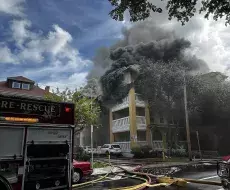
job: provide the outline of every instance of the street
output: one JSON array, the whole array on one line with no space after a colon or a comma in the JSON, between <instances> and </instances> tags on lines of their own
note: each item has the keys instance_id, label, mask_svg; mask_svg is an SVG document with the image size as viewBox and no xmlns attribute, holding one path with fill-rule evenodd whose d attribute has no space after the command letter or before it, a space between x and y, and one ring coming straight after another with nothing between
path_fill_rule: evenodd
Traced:
<instances>
[{"instance_id":1,"label":"street","mask_svg":"<svg viewBox=\"0 0 230 190\"><path fill-rule=\"evenodd\" d=\"M107 181L95 184L94 186L89 186L82 188L75 188L74 190L78 189L91 190L96 190L98 189L103 190L121 187L131 186L139 183L141 182L131 179L125 179L123 180L111 181ZM193 179L210 181L214 181L219 182L220 180L216 173L216 170L210 170L208 171L201 172L197 171L187 172L177 176L177 177ZM165 190L181 190L185 189L192 190L222 190L224 189L220 186L208 185L196 184L192 183L188 183L186 187L181 188L174 186L167 187L163 188L164 187L158 188L150 188L148 189Z\"/></svg>"},{"instance_id":2,"label":"street","mask_svg":"<svg viewBox=\"0 0 230 190\"><path fill-rule=\"evenodd\" d=\"M220 182L220 180L218 176L217 175L216 170L208 170L210 171L198 172L200 171L194 172L195 171L189 172L184 173L186 174L179 175L177 176L183 178L196 179L200 180L213 181ZM220 186L208 185L196 184L192 183L188 183L186 189L195 190L221 190L224 189Z\"/></svg>"}]
</instances>

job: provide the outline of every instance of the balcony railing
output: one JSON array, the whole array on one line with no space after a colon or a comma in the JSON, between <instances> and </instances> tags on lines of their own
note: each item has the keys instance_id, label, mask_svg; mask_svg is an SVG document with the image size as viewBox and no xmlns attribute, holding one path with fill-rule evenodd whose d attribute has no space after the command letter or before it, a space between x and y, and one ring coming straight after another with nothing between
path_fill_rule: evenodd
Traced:
<instances>
[{"instance_id":1,"label":"balcony railing","mask_svg":"<svg viewBox=\"0 0 230 190\"><path fill-rule=\"evenodd\" d=\"M125 117L123 118L122 118L115 120L112 121L112 131L113 133L120 132L129 131L129 126L130 124L129 117Z\"/></svg>"},{"instance_id":2,"label":"balcony railing","mask_svg":"<svg viewBox=\"0 0 230 190\"><path fill-rule=\"evenodd\" d=\"M130 121L129 117L126 117L122 118L115 120L112 121L112 131L113 133L129 131L130 129ZM137 116L136 118L137 130L146 130L146 120L144 116Z\"/></svg>"},{"instance_id":3,"label":"balcony railing","mask_svg":"<svg viewBox=\"0 0 230 190\"><path fill-rule=\"evenodd\" d=\"M122 152L131 152L130 143L130 141L126 141L128 142L114 142L115 144L119 144L122 150ZM145 141L137 141L137 145L138 144L141 146L147 145L147 142Z\"/></svg>"},{"instance_id":4,"label":"balcony railing","mask_svg":"<svg viewBox=\"0 0 230 190\"><path fill-rule=\"evenodd\" d=\"M135 96L136 106L141 107L145 107L145 101L142 100L140 96L141 95L135 94Z\"/></svg>"},{"instance_id":5,"label":"balcony railing","mask_svg":"<svg viewBox=\"0 0 230 190\"><path fill-rule=\"evenodd\" d=\"M128 96L124 98L121 103L119 103L114 106L113 105L112 112L113 112L124 109L124 108L128 108L129 106L129 97Z\"/></svg>"},{"instance_id":6,"label":"balcony railing","mask_svg":"<svg viewBox=\"0 0 230 190\"><path fill-rule=\"evenodd\" d=\"M113 112L116 111L121 110L125 108L128 108L129 106L129 97L127 97L129 96L125 97L122 101L117 104L113 106L112 110ZM145 107L145 101L142 100L140 96L141 95L135 94L135 96L136 106L141 107Z\"/></svg>"},{"instance_id":7,"label":"balcony railing","mask_svg":"<svg viewBox=\"0 0 230 190\"><path fill-rule=\"evenodd\" d=\"M163 141L153 141L152 144L153 142L152 146L153 144L153 149L156 150L163 150Z\"/></svg>"},{"instance_id":8,"label":"balcony railing","mask_svg":"<svg viewBox=\"0 0 230 190\"><path fill-rule=\"evenodd\" d=\"M137 129L140 130L146 130L146 120L145 116L136 116Z\"/></svg>"}]
</instances>

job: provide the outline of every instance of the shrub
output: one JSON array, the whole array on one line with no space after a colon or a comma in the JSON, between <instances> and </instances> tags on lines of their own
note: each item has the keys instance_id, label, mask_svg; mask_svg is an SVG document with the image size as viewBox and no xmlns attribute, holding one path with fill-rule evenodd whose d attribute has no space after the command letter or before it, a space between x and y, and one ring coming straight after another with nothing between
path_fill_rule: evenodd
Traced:
<instances>
[{"instance_id":1,"label":"shrub","mask_svg":"<svg viewBox=\"0 0 230 190\"><path fill-rule=\"evenodd\" d=\"M90 155L86 154L83 148L82 147L78 147L75 149L76 153L74 155L74 159L78 160L79 161L90 161Z\"/></svg>"},{"instance_id":2,"label":"shrub","mask_svg":"<svg viewBox=\"0 0 230 190\"><path fill-rule=\"evenodd\" d=\"M186 157L187 155L187 154L186 150L181 148L182 149L172 149L171 156L176 157Z\"/></svg>"},{"instance_id":3,"label":"shrub","mask_svg":"<svg viewBox=\"0 0 230 190\"><path fill-rule=\"evenodd\" d=\"M158 150L151 150L150 153L151 157L158 158L162 158L163 154L162 156L162 151Z\"/></svg>"},{"instance_id":4,"label":"shrub","mask_svg":"<svg viewBox=\"0 0 230 190\"><path fill-rule=\"evenodd\" d=\"M137 146L131 148L131 152L134 156L134 158L143 158L144 156L140 146L139 145L135 145Z\"/></svg>"},{"instance_id":5,"label":"shrub","mask_svg":"<svg viewBox=\"0 0 230 190\"><path fill-rule=\"evenodd\" d=\"M151 153L151 147L147 145L141 146L137 145L131 149L131 153L134 154L134 158L148 158L152 156Z\"/></svg>"}]
</instances>

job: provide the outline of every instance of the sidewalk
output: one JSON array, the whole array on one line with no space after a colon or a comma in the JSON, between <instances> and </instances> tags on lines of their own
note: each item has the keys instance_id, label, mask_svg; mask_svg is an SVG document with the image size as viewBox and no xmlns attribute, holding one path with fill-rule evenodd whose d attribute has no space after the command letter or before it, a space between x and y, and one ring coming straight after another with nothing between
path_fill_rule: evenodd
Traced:
<instances>
[{"instance_id":1,"label":"sidewalk","mask_svg":"<svg viewBox=\"0 0 230 190\"><path fill-rule=\"evenodd\" d=\"M112 167L114 166L106 166L108 167L101 168L97 168L93 169L93 173L92 174L93 176L97 175L101 175L109 173L120 173L124 171L122 170L121 169L116 167L117 166ZM124 165L123 167L122 165L120 166L129 171L133 171L138 167Z\"/></svg>"},{"instance_id":2,"label":"sidewalk","mask_svg":"<svg viewBox=\"0 0 230 190\"><path fill-rule=\"evenodd\" d=\"M166 173L176 172L189 168L197 168L197 169L201 167L204 168L216 167L216 161L212 160L204 160L202 161L181 162L157 162L159 163L141 165L141 164L137 166L133 166L132 162L130 162L130 164L123 164L118 165L120 166L127 170L132 171L136 170L137 168L141 168L142 171L149 170L153 171L154 173L155 169L158 174L162 172L162 175L164 175L166 171ZM108 173L120 173L124 171L116 167L116 165L113 167L109 166L102 168L95 168L92 175L104 175Z\"/></svg>"}]
</instances>

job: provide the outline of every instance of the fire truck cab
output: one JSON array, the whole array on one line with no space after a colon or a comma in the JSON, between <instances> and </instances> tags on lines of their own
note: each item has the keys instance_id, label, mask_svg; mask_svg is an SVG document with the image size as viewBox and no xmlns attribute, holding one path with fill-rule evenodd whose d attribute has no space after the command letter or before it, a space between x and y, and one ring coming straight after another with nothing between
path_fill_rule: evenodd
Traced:
<instances>
[{"instance_id":1,"label":"fire truck cab","mask_svg":"<svg viewBox=\"0 0 230 190\"><path fill-rule=\"evenodd\" d=\"M52 102L25 98L13 97L8 97L0 95L0 189L5 190L70 190L72 186L72 156L73 146L74 104Z\"/></svg>"}]
</instances>

